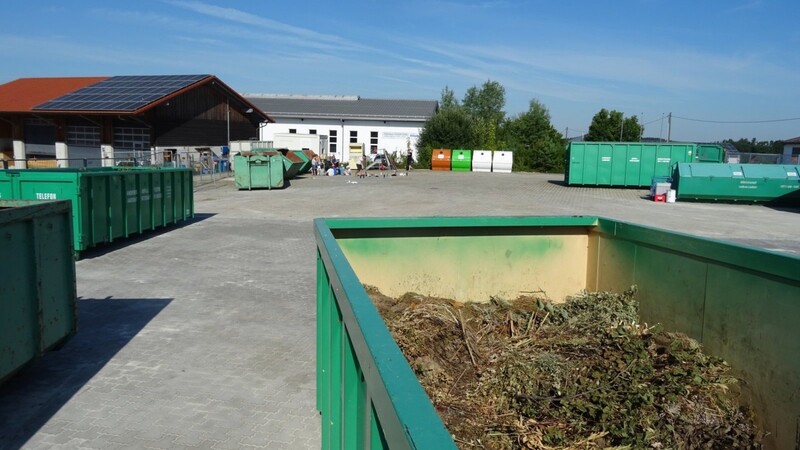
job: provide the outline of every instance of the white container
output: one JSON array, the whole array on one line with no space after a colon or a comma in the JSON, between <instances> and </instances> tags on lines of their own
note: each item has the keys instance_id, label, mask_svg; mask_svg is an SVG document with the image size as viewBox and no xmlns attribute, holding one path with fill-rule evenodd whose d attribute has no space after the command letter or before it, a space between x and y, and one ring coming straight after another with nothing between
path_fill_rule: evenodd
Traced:
<instances>
[{"instance_id":1,"label":"white container","mask_svg":"<svg viewBox=\"0 0 800 450\"><path fill-rule=\"evenodd\" d=\"M511 173L513 164L513 152L509 151L499 150L501 151L494 151L493 154L492 167L492 171L498 173Z\"/></svg>"},{"instance_id":2,"label":"white container","mask_svg":"<svg viewBox=\"0 0 800 450\"><path fill-rule=\"evenodd\" d=\"M667 198L666 196L667 203L675 203L676 201L676 190L672 189L669 189L667 192Z\"/></svg>"},{"instance_id":3,"label":"white container","mask_svg":"<svg viewBox=\"0 0 800 450\"><path fill-rule=\"evenodd\" d=\"M472 154L472 172L491 172L492 166L492 151L488 150L474 150Z\"/></svg>"}]
</instances>

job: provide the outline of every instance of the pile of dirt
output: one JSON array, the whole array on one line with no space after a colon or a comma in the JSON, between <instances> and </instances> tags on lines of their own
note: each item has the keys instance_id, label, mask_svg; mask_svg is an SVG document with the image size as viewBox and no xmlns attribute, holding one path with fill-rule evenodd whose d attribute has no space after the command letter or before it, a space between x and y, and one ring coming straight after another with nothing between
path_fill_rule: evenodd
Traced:
<instances>
[{"instance_id":1,"label":"pile of dirt","mask_svg":"<svg viewBox=\"0 0 800 450\"><path fill-rule=\"evenodd\" d=\"M559 304L537 297L521 297L510 302L495 298L487 303L463 303L408 293L396 299L382 295L376 288L365 287L443 420L460 448L519 449L673 449L761 449L760 436L753 424L750 411L738 402L738 383L722 360L705 355L697 342L681 334L668 332L639 322L635 289L622 293L581 293Z\"/></svg>"}]
</instances>

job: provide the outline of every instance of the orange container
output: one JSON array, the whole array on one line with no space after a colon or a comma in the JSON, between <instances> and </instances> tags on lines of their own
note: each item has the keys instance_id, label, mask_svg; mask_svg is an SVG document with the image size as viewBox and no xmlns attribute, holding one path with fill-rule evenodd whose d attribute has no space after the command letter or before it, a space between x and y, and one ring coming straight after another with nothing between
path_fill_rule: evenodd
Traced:
<instances>
[{"instance_id":1,"label":"orange container","mask_svg":"<svg viewBox=\"0 0 800 450\"><path fill-rule=\"evenodd\" d=\"M452 153L450 149L433 149L431 156L431 169L435 171L451 171L451 153Z\"/></svg>"}]
</instances>

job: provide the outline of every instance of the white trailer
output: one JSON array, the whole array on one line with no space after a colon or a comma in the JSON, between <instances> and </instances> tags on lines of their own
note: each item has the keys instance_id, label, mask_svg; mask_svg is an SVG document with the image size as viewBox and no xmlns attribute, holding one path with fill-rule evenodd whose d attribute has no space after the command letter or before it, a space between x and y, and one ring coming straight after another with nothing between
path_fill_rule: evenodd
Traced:
<instances>
[{"instance_id":1,"label":"white trailer","mask_svg":"<svg viewBox=\"0 0 800 450\"><path fill-rule=\"evenodd\" d=\"M310 134L282 133L277 133L273 135L273 143L276 148L285 148L291 150L310 150L323 157L328 156L328 137L324 135Z\"/></svg>"}]
</instances>

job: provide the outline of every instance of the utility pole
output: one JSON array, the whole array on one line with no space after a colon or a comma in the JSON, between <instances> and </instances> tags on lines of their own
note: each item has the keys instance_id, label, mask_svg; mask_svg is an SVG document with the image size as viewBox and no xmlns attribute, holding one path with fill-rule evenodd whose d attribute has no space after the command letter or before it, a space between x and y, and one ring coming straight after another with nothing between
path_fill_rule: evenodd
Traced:
<instances>
[{"instance_id":1,"label":"utility pole","mask_svg":"<svg viewBox=\"0 0 800 450\"><path fill-rule=\"evenodd\" d=\"M564 139L567 140L568 140L568 132L569 128L567 126L565 129Z\"/></svg>"},{"instance_id":2,"label":"utility pole","mask_svg":"<svg viewBox=\"0 0 800 450\"><path fill-rule=\"evenodd\" d=\"M622 142L623 138L624 121L624 117L623 115L621 122L620 136L619 141Z\"/></svg>"},{"instance_id":3,"label":"utility pole","mask_svg":"<svg viewBox=\"0 0 800 450\"><path fill-rule=\"evenodd\" d=\"M671 140L671 121L672 115L671 111L668 115L668 135L667 142L670 142Z\"/></svg>"}]
</instances>

